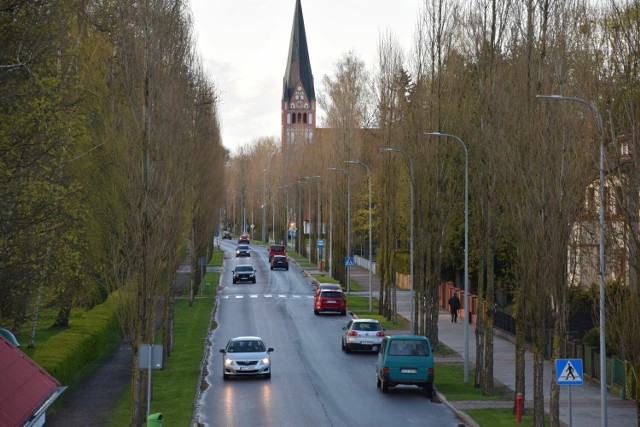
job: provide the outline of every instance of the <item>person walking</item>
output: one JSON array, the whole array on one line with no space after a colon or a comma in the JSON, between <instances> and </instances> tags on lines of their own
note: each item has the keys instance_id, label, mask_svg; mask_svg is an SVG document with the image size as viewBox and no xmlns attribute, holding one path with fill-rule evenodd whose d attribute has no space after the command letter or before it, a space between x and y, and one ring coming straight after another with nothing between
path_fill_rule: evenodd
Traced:
<instances>
[{"instance_id":1,"label":"person walking","mask_svg":"<svg viewBox=\"0 0 640 427\"><path fill-rule=\"evenodd\" d=\"M457 323L457 319L459 308L460 310L461 303L459 298L456 293L452 293L454 294L449 298L448 303L450 307L451 317L452 324L453 323Z\"/></svg>"}]
</instances>

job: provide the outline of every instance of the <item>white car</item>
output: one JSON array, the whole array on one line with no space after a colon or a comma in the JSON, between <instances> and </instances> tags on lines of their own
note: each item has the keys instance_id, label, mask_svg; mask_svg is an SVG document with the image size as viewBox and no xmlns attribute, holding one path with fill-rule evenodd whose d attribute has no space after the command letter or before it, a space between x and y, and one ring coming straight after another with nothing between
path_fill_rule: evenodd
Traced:
<instances>
[{"instance_id":1,"label":"white car","mask_svg":"<svg viewBox=\"0 0 640 427\"><path fill-rule=\"evenodd\" d=\"M272 347L267 348L260 337L252 336L242 336L229 339L225 348L219 350L223 355L222 361L223 365L223 379L229 379L230 376L248 376L259 375L268 379L271 378L271 358L270 353L274 351Z\"/></svg>"},{"instance_id":2,"label":"white car","mask_svg":"<svg viewBox=\"0 0 640 427\"><path fill-rule=\"evenodd\" d=\"M377 352L385 336L384 329L378 320L372 319L351 319L343 329L342 342L342 350L349 353L353 350L360 350Z\"/></svg>"}]
</instances>

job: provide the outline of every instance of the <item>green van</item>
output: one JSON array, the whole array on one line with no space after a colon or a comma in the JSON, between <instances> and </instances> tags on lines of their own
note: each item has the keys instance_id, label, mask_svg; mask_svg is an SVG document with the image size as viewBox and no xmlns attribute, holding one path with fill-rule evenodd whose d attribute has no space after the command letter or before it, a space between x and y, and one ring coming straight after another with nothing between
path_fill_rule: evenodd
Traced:
<instances>
[{"instance_id":1,"label":"green van","mask_svg":"<svg viewBox=\"0 0 640 427\"><path fill-rule=\"evenodd\" d=\"M433 355L429 339L423 336L413 335L393 335L384 337L379 351L376 364L376 386L382 389L383 394L387 392L389 387L393 387L397 385L415 385L423 389L428 398L433 398L433 386L435 373Z\"/></svg>"}]
</instances>

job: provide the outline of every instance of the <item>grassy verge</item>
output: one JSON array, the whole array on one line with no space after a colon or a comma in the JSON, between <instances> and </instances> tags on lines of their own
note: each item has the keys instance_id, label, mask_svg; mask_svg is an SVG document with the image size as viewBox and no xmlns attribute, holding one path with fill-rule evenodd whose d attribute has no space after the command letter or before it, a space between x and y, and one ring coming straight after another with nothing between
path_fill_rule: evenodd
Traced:
<instances>
[{"instance_id":1,"label":"grassy verge","mask_svg":"<svg viewBox=\"0 0 640 427\"><path fill-rule=\"evenodd\" d=\"M214 283L211 294L196 298L190 308L188 299L176 300L174 349L172 354L165 362L164 370L154 370L152 374L153 386L153 396L150 413L162 413L164 425L189 425L193 412L193 407L203 354L204 342L209 332L209 322L215 299L215 293L221 273L208 273L204 276L203 283ZM131 405L131 392L129 388L121 396L108 426L120 426L129 424ZM216 251L208 265L217 266L222 265L223 251Z\"/></svg>"}]
</instances>

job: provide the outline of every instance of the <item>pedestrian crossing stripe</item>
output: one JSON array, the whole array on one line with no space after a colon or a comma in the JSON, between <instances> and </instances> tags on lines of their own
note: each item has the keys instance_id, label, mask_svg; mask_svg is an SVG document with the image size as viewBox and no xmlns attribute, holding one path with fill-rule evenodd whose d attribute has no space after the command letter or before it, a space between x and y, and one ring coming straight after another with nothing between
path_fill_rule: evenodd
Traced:
<instances>
[{"instance_id":1,"label":"pedestrian crossing stripe","mask_svg":"<svg viewBox=\"0 0 640 427\"><path fill-rule=\"evenodd\" d=\"M583 384L583 378L582 359L556 359L556 372L557 376L556 381L558 385L579 385Z\"/></svg>"},{"instance_id":2,"label":"pedestrian crossing stripe","mask_svg":"<svg viewBox=\"0 0 640 427\"><path fill-rule=\"evenodd\" d=\"M219 298L224 299L243 299L246 297L253 299L256 299L261 297L265 298L273 298L273 294L266 294L262 295L250 294L249 295L243 294L238 295L220 295ZM305 296L296 294L292 295L278 294L275 298L284 299L288 298L295 299L304 299L302 298L310 299L314 299L314 295L307 295Z\"/></svg>"}]
</instances>

